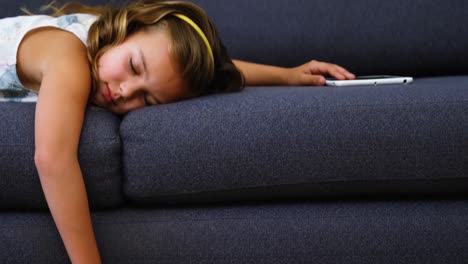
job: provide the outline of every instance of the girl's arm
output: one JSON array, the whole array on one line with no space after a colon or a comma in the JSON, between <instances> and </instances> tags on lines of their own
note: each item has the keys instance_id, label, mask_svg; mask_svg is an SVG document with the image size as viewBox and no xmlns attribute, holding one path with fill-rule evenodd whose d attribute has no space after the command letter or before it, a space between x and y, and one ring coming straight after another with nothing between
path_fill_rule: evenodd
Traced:
<instances>
[{"instance_id":1,"label":"girl's arm","mask_svg":"<svg viewBox=\"0 0 468 264\"><path fill-rule=\"evenodd\" d=\"M316 61L314 60L294 68L286 68L260 64L236 60L232 60L236 66L245 76L246 84L251 86L258 85L325 85L325 76L331 76L341 80L348 79L355 79L354 75L342 67L334 64Z\"/></svg>"},{"instance_id":2,"label":"girl's arm","mask_svg":"<svg viewBox=\"0 0 468 264\"><path fill-rule=\"evenodd\" d=\"M36 108L35 123L35 161L44 193L50 210L72 263L101 263L91 221L90 212L83 178L78 159L78 146L86 107L91 85L91 77L86 52L86 48L79 39L70 33L56 29L48 28L35 31L27 35L21 45L18 55L21 77L25 82L40 83L40 89Z\"/></svg>"}]
</instances>

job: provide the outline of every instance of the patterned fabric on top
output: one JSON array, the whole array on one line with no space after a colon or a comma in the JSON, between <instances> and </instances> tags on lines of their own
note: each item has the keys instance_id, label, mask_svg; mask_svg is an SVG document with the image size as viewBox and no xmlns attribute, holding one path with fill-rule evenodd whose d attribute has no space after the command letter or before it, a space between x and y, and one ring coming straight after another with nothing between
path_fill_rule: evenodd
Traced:
<instances>
[{"instance_id":1,"label":"patterned fabric on top","mask_svg":"<svg viewBox=\"0 0 468 264\"><path fill-rule=\"evenodd\" d=\"M18 47L26 33L33 29L43 27L55 27L74 33L86 46L88 29L97 18L96 16L87 14L71 14L62 16L56 18L44 15L26 16L22 16L0 19L0 102L36 102L38 93L24 87L19 80L16 71L16 58Z\"/></svg>"}]
</instances>

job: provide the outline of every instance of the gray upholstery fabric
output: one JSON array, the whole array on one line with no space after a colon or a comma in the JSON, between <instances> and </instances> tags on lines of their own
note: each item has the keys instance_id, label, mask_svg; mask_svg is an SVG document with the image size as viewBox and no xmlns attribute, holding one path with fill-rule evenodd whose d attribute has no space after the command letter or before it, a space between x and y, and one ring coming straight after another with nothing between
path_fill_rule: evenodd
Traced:
<instances>
[{"instance_id":1,"label":"gray upholstery fabric","mask_svg":"<svg viewBox=\"0 0 468 264\"><path fill-rule=\"evenodd\" d=\"M38 176L34 161L34 122L35 104L15 103L0 103L0 119L2 123L0 127L0 208L23 209L31 208L38 209L47 207ZM79 151L79 158L91 206L97 208L118 206L122 201L121 184L121 144L118 132L120 119L106 111L90 109L87 113L83 127Z\"/></svg>"},{"instance_id":2,"label":"gray upholstery fabric","mask_svg":"<svg viewBox=\"0 0 468 264\"><path fill-rule=\"evenodd\" d=\"M463 0L452 0L443 2L418 0L414 1L398 0L380 1L358 0L353 1L333 0L298 0L280 1L262 0L239 0L233 1L191 0L206 10L215 22L225 44L233 57L248 60L278 65L296 66L308 59L315 59L333 62L348 68L358 74L387 74L421 76L465 74L468 67L468 55L466 51L468 44L468 25L466 13L468 2ZM22 14L18 3L10 0L0 0L0 17ZM50 1L27 0L19 2L21 6L27 7L34 11ZM122 0L84 0L83 3L92 4L112 3L118 5L128 1Z\"/></svg>"},{"instance_id":3,"label":"gray upholstery fabric","mask_svg":"<svg viewBox=\"0 0 468 264\"><path fill-rule=\"evenodd\" d=\"M374 200L356 201L347 199L343 201L320 201L268 204L231 205L142 209L125 209L93 213L93 221L97 239L104 263L120 264L135 263L141 264L200 263L232 264L236 263L289 264L327 263L366 264L420 263L435 264L443 263L464 264L468 258L468 204L466 200L390 200L384 201ZM16 264L31 263L39 264L68 263L66 253L50 216L42 213L0 213L0 260L4 263Z\"/></svg>"},{"instance_id":4,"label":"gray upholstery fabric","mask_svg":"<svg viewBox=\"0 0 468 264\"><path fill-rule=\"evenodd\" d=\"M340 64L358 74L398 74L418 77L412 85L338 88L322 87L252 87L240 93L211 96L132 112L121 121L105 111L89 111L84 126L79 155L93 211L93 224L104 263L430 263L466 263L468 256L468 203L466 198L468 166L468 58L467 1L392 0L388 1L346 0L195 0L212 16L232 57L292 67L313 58ZM46 207L34 165L33 119L34 105L0 103L0 263L70 263L50 214L27 209L42 209ZM19 6L25 6L34 11L48 0L29 0L23 1L0 0L0 16L20 15ZM87 4L118 3L126 0L84 0ZM396 200L396 196L419 196L413 200ZM165 203L177 204L169 207L155 206ZM267 199L274 202L245 203ZM112 210L97 210L114 206L120 207ZM219 202L215 206L200 202ZM367 199L354 200L357 195Z\"/></svg>"},{"instance_id":5,"label":"gray upholstery fabric","mask_svg":"<svg viewBox=\"0 0 468 264\"><path fill-rule=\"evenodd\" d=\"M270 87L250 88L240 93L214 96L151 108L145 108L128 114L122 121L121 132L123 147L124 191L129 198L142 203L208 201L266 198L353 195L405 195L431 193L465 193L468 182L468 138L465 133L468 129L468 77L422 78L409 85L392 85L339 88L321 87Z\"/></svg>"},{"instance_id":6,"label":"gray upholstery fabric","mask_svg":"<svg viewBox=\"0 0 468 264\"><path fill-rule=\"evenodd\" d=\"M358 0L353 1L333 0L295 0L281 1L261 0L242 0L230 1L194 0L212 16L228 49L233 57L277 65L296 66L308 59L315 59L333 62L348 68L357 74L386 74L420 76L466 74L468 67L468 20L466 13L468 2L463 0L452 0L443 2L419 0L414 1L398 0L380 1Z\"/></svg>"}]
</instances>

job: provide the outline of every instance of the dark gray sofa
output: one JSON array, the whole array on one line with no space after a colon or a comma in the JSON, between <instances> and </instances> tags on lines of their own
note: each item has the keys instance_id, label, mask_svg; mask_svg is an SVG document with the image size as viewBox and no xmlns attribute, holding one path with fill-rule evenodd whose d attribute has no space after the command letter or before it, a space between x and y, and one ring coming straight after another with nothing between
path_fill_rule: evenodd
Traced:
<instances>
[{"instance_id":1,"label":"dark gray sofa","mask_svg":"<svg viewBox=\"0 0 468 264\"><path fill-rule=\"evenodd\" d=\"M93 223L104 263L468 263L468 44L468 2L463 0L433 1L255 0L220 1L196 0L214 19L226 45L234 58L285 66L295 66L312 59L335 62L358 74L389 74L414 76L413 84L341 88L321 87L248 87L244 92L208 96L187 101L138 110L120 118L104 110L89 108L81 139L79 155L93 212ZM34 163L34 104L0 103L0 263L68 263L68 258L45 202ZM18 15L20 4L33 9L44 3L37 1L16 2L1 0L1 16ZM87 3L101 3L105 1L83 1Z\"/></svg>"}]
</instances>

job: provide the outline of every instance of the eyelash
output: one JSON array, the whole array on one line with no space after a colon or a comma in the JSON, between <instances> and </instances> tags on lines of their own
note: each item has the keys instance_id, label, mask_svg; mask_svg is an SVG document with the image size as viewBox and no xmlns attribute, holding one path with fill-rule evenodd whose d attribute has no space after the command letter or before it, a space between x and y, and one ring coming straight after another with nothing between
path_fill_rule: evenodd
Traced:
<instances>
[{"instance_id":1,"label":"eyelash","mask_svg":"<svg viewBox=\"0 0 468 264\"><path fill-rule=\"evenodd\" d=\"M134 66L132 58L130 58L129 61L129 65L131 69L132 72L136 75L138 75L138 72L136 70L135 66ZM144 104L147 106L152 106L152 104L148 101L146 96L143 97L144 101Z\"/></svg>"},{"instance_id":2,"label":"eyelash","mask_svg":"<svg viewBox=\"0 0 468 264\"><path fill-rule=\"evenodd\" d=\"M145 96L143 97L144 99L145 106L152 106L152 104L148 102L147 97Z\"/></svg>"},{"instance_id":3,"label":"eyelash","mask_svg":"<svg viewBox=\"0 0 468 264\"><path fill-rule=\"evenodd\" d=\"M134 66L132 58L129 59L129 64L132 72L136 75L139 73L137 72L135 67L136 66Z\"/></svg>"}]
</instances>

